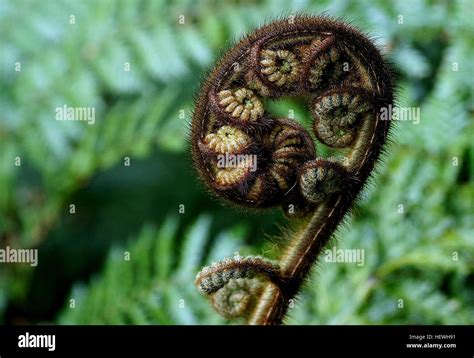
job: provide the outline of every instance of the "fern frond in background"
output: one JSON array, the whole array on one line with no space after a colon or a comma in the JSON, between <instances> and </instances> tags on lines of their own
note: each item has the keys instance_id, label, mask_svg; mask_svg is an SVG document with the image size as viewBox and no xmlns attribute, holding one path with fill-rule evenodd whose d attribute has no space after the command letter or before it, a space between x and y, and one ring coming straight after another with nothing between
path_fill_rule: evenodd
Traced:
<instances>
[{"instance_id":1,"label":"fern frond in background","mask_svg":"<svg viewBox=\"0 0 474 358\"><path fill-rule=\"evenodd\" d=\"M207 255L205 249L209 240L210 218L202 215L187 231L180 245L176 239L178 221L175 217L167 219L158 231L147 226L125 249L114 247L111 251L101 274L88 288L78 285L73 289L67 305L59 319L59 323L70 324L193 324L204 322L211 324L223 323L223 319L210 308L206 301L194 288L195 273L206 259L216 259L222 255L242 249L242 228L236 227L218 235L217 241Z\"/></svg>"}]
</instances>

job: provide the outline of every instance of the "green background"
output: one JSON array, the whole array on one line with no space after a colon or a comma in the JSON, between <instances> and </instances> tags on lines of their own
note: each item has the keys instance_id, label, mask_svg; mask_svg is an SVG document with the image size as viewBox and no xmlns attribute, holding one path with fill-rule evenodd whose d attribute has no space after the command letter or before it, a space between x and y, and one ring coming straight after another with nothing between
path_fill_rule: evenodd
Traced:
<instances>
[{"instance_id":1,"label":"green background","mask_svg":"<svg viewBox=\"0 0 474 358\"><path fill-rule=\"evenodd\" d=\"M472 1L274 1L28 1L0 1L0 247L39 248L39 265L35 268L25 264L0 264L0 322L7 324L35 323L90 324L188 324L225 323L193 287L194 276L203 264L240 252L271 256L283 217L279 210L253 215L225 207L202 188L191 165L187 143L187 130L193 108L193 97L204 75L223 50L242 35L272 19L293 14L326 14L343 17L370 34L389 56L398 72L398 102L400 106L421 107L421 123L401 122L396 125L385 158L354 212L337 234L337 248L365 249L365 266L319 262L286 322L295 324L474 324L473 145L473 103L474 13ZM96 124L55 120L55 108L62 105L96 107ZM301 122L309 119L304 109L287 102L278 102L271 110L286 116L290 107ZM21 166L15 166L16 157L21 157ZM70 214L70 205L75 204L75 214ZM126 157L130 158L130 166L123 165ZM132 71L123 71L127 61ZM14 71L19 61L22 71ZM178 213L182 203L186 213ZM186 24L178 23L183 14Z\"/></svg>"}]
</instances>

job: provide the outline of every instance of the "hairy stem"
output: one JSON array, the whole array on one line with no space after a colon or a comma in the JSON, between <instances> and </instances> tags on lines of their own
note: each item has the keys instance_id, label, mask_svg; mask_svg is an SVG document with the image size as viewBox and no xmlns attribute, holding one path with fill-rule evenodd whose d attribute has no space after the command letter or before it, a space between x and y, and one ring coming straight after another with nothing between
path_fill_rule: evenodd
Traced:
<instances>
[{"instance_id":1,"label":"hairy stem","mask_svg":"<svg viewBox=\"0 0 474 358\"><path fill-rule=\"evenodd\" d=\"M284 283L276 293L273 284L269 284L264 290L249 320L249 324L258 325L280 325L287 312L290 300L296 296L322 251L331 238L334 232L347 213L377 161L388 132L388 125L378 125L379 121L377 116L375 121L366 121L348 162L347 166L358 173L356 183L349 191L336 194L325 202L318 205L313 212L301 225L302 229L295 232L290 242L284 251L279 261L281 269L281 275L284 279Z\"/></svg>"},{"instance_id":2,"label":"hairy stem","mask_svg":"<svg viewBox=\"0 0 474 358\"><path fill-rule=\"evenodd\" d=\"M269 300L266 291L269 294L274 291L269 290L265 290L261 297L253 314L249 320L250 324L266 325L271 324L281 324L282 320L286 314L288 307L289 300L294 298L309 273L312 266L346 212L350 205L338 198L330 202L321 204L312 215L304 229L297 233L284 252L280 261L282 273L282 277L288 277L286 284L281 290L279 294L280 298L276 300Z\"/></svg>"}]
</instances>

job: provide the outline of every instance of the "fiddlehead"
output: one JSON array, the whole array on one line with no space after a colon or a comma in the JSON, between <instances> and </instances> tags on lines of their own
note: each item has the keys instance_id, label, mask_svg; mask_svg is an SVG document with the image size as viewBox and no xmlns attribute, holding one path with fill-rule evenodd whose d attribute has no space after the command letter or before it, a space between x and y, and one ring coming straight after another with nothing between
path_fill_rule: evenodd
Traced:
<instances>
[{"instance_id":1,"label":"fiddlehead","mask_svg":"<svg viewBox=\"0 0 474 358\"><path fill-rule=\"evenodd\" d=\"M252 324L279 324L286 313L288 300L295 296L317 257L353 203L373 169L388 135L390 121L382 121L379 114L382 108L389 108L393 101L392 75L389 68L372 42L351 26L322 17L302 17L289 21L281 20L265 26L242 40L225 54L206 80L199 93L192 124L191 141L192 158L201 179L213 193L230 204L252 209L263 209L280 205L289 218L299 217L298 226L281 248L281 258L276 262L256 257L226 259L203 269L197 276L196 285L202 293L209 295L215 308L226 317L244 316ZM325 158L318 156L312 137L303 127L291 119L277 118L265 109L267 99L275 100L283 96L293 96L304 100L313 119L312 128L315 139L341 153L338 157Z\"/></svg>"},{"instance_id":2,"label":"fiddlehead","mask_svg":"<svg viewBox=\"0 0 474 358\"><path fill-rule=\"evenodd\" d=\"M252 305L255 301L257 294L261 292L263 288L261 277L265 280L278 282L280 279L278 264L270 260L257 256L249 256L243 257L237 254L232 258L228 258L205 267L197 274L195 283L200 292L211 297L211 301L216 310L224 316L230 318L234 318L240 316L247 316Z\"/></svg>"}]
</instances>

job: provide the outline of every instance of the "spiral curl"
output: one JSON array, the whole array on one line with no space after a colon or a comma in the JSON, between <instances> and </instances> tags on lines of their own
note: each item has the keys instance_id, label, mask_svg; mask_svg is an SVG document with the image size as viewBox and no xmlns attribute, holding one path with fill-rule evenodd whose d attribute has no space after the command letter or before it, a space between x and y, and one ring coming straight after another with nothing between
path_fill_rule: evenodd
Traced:
<instances>
[{"instance_id":1,"label":"spiral curl","mask_svg":"<svg viewBox=\"0 0 474 358\"><path fill-rule=\"evenodd\" d=\"M236 279L230 279L228 283L211 296L211 302L216 311L226 318L235 318L245 316L249 313L256 296L260 293L263 287L262 281L255 278L249 279L238 278Z\"/></svg>"},{"instance_id":2,"label":"spiral curl","mask_svg":"<svg viewBox=\"0 0 474 358\"><path fill-rule=\"evenodd\" d=\"M247 208L258 209L281 206L290 217L288 206L295 208L303 218L319 205L330 202L341 207L338 214L341 218L369 175L387 136L389 124L379 121L378 114L382 107L387 107L393 100L390 72L374 45L363 35L348 25L325 18L301 16L289 21L282 20L267 25L242 40L226 53L205 82L200 92L192 122L191 144L193 161L201 179L215 195L234 205ZM263 274L263 280L276 282L272 292L285 293L281 284L286 273L263 259L249 258L245 260L227 260L202 270L195 282L201 292L211 296L216 309L227 317L234 317L248 311L248 307L260 290L261 277L255 277L256 273ZM319 157L312 137L305 128L291 119L274 117L264 106L268 99L274 100L284 96L296 96L304 100L311 115L313 135L319 142L331 148L342 151L340 155L328 158ZM287 254L290 275L300 269L300 261ZM313 255L308 248L294 255ZM229 160L222 165L217 165L224 154ZM301 278L307 271L307 265L302 267ZM333 216L332 226L338 225Z\"/></svg>"},{"instance_id":3,"label":"spiral curl","mask_svg":"<svg viewBox=\"0 0 474 358\"><path fill-rule=\"evenodd\" d=\"M217 311L225 317L229 318L233 318L247 315L255 300L255 296L262 290L264 281L278 281L280 278L279 267L274 261L258 256L241 256L237 253L234 257L228 258L205 267L197 274L195 284L199 291L204 294L210 296L212 304Z\"/></svg>"}]
</instances>

